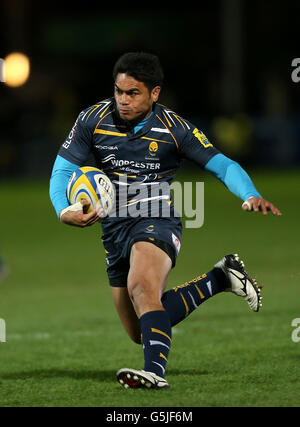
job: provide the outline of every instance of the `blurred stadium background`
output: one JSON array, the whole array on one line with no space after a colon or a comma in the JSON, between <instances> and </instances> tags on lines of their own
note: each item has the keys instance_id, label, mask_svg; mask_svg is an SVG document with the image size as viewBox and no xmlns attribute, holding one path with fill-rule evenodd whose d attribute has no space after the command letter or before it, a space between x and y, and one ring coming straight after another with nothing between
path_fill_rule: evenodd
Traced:
<instances>
[{"instance_id":1,"label":"blurred stadium background","mask_svg":"<svg viewBox=\"0 0 300 427\"><path fill-rule=\"evenodd\" d=\"M300 161L299 84L293 83L291 61L299 56L297 32L300 3L292 0L284 2L277 0L271 2L228 0L213 0L195 7L155 6L147 8L102 5L98 2L64 3L49 2L42 7L36 1L2 0L0 7L0 54L3 59L12 52L21 52L28 56L30 63L30 76L23 86L13 88L0 83L0 177L5 178L16 176L47 177L59 146L71 128L80 110L112 94L112 68L118 56L127 51L144 50L158 54L165 71L165 85L160 101L198 125L221 150L247 165L285 167L298 166Z\"/></svg>"},{"instance_id":2,"label":"blurred stadium background","mask_svg":"<svg viewBox=\"0 0 300 427\"><path fill-rule=\"evenodd\" d=\"M0 59L0 66L6 65L6 82L0 82L0 267L2 271L0 293L0 317L7 322L7 343L0 343L0 405L102 405L106 406L193 405L299 405L299 345L290 340L292 318L299 318L299 255L298 230L300 140L300 84L292 81L292 60L299 57L299 1L217 0L195 3L152 4L147 8L134 4L128 7L100 2L39 2L31 0L1 0L0 5ZM112 306L99 239L100 230L76 230L60 225L51 206L48 194L48 183L56 153L81 110L113 94L112 68L117 58L125 51L150 51L160 57L165 73L165 84L160 101L197 125L221 151L241 163L254 179L260 191L283 211L283 218L264 218L242 212L239 201L214 180L205 175L205 226L200 230L186 230L181 253L175 272L171 274L170 285L182 283L201 273L226 251L238 248L265 286L266 305L256 318L238 301L221 297L206 305L179 330L169 363L172 388L161 398L154 394L133 399L133 394L123 394L114 379L115 371L127 363L140 364L140 356L121 328ZM178 179L195 180L197 167L185 162ZM9 66L9 55L15 52L25 54L25 61ZM14 87L13 73L24 72L24 83ZM231 300L230 311L222 302ZM201 346L195 338L199 334Z\"/></svg>"}]
</instances>

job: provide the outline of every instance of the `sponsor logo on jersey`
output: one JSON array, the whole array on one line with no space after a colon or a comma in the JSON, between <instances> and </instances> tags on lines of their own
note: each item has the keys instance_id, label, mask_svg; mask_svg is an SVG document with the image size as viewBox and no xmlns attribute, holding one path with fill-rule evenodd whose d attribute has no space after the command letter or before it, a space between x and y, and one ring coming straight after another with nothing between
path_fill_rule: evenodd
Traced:
<instances>
[{"instance_id":1,"label":"sponsor logo on jersey","mask_svg":"<svg viewBox=\"0 0 300 427\"><path fill-rule=\"evenodd\" d=\"M144 169L149 170L149 169L154 170L160 169L160 163L139 162L135 161L123 160L111 160L112 165L116 167L123 167L130 166L134 168L140 169Z\"/></svg>"},{"instance_id":2,"label":"sponsor logo on jersey","mask_svg":"<svg viewBox=\"0 0 300 427\"><path fill-rule=\"evenodd\" d=\"M160 163L154 162L140 162L132 160L130 160L116 159L116 155L114 154L110 154L102 159L102 163L106 163L110 162L112 166L122 168L130 166L130 167L138 169L155 170L161 169L160 168Z\"/></svg>"},{"instance_id":3,"label":"sponsor logo on jersey","mask_svg":"<svg viewBox=\"0 0 300 427\"><path fill-rule=\"evenodd\" d=\"M193 132L194 135L200 142L205 148L211 147L213 146L209 141L203 132L198 130L196 127Z\"/></svg>"},{"instance_id":4,"label":"sponsor logo on jersey","mask_svg":"<svg viewBox=\"0 0 300 427\"><path fill-rule=\"evenodd\" d=\"M146 227L146 232L149 233L153 233L154 231L154 225L148 225L150 226Z\"/></svg>"},{"instance_id":5,"label":"sponsor logo on jersey","mask_svg":"<svg viewBox=\"0 0 300 427\"><path fill-rule=\"evenodd\" d=\"M177 254L179 253L181 245L179 238L173 233L172 234L172 240L177 252Z\"/></svg>"},{"instance_id":6,"label":"sponsor logo on jersey","mask_svg":"<svg viewBox=\"0 0 300 427\"><path fill-rule=\"evenodd\" d=\"M96 148L100 150L110 150L110 151L114 150L118 150L118 146L114 146L100 145L95 145Z\"/></svg>"},{"instance_id":7,"label":"sponsor logo on jersey","mask_svg":"<svg viewBox=\"0 0 300 427\"><path fill-rule=\"evenodd\" d=\"M78 117L72 129L64 143L61 145L66 149L68 149L70 145L74 140L76 136L77 131L77 127L79 119L82 117L83 113L84 112L81 112Z\"/></svg>"}]
</instances>

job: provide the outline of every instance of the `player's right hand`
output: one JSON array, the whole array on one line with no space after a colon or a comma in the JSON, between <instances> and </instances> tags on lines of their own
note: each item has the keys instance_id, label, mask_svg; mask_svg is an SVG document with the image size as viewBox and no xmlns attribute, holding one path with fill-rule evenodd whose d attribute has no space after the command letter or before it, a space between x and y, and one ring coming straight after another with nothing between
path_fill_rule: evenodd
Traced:
<instances>
[{"instance_id":1,"label":"player's right hand","mask_svg":"<svg viewBox=\"0 0 300 427\"><path fill-rule=\"evenodd\" d=\"M273 215L282 216L282 214L280 210L270 202L260 197L255 197L253 196L249 198L242 204L242 209L245 211L263 212L263 215L267 215L269 210Z\"/></svg>"},{"instance_id":2,"label":"player's right hand","mask_svg":"<svg viewBox=\"0 0 300 427\"><path fill-rule=\"evenodd\" d=\"M101 208L94 209L91 213L87 213L91 203L84 199L80 201L82 207L77 210L71 210L71 209L64 211L66 212L61 211L60 216L60 221L66 224L83 228L94 224L99 221L102 217L103 212Z\"/></svg>"}]
</instances>

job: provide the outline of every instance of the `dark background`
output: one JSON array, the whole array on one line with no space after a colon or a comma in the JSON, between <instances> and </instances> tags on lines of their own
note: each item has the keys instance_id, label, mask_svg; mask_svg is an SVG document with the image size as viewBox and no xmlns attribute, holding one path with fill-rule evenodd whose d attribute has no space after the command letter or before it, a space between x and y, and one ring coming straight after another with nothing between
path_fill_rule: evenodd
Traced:
<instances>
[{"instance_id":1,"label":"dark background","mask_svg":"<svg viewBox=\"0 0 300 427\"><path fill-rule=\"evenodd\" d=\"M123 52L140 50L152 52L159 56L165 72L165 82L160 101L199 127L219 149L245 166L287 168L298 166L300 161L300 85L291 81L292 59L300 57L299 32L300 2L291 0L282 1L240 0L212 0L208 2L150 3L148 8L132 3L120 7L118 3L98 2L46 2L11 0L2 0L0 4L0 59L13 51L23 52L30 57L31 73L27 82L19 88L11 88L0 82L0 177L49 177L58 148L68 134L80 110L113 94L112 67Z\"/></svg>"},{"instance_id":2,"label":"dark background","mask_svg":"<svg viewBox=\"0 0 300 427\"><path fill-rule=\"evenodd\" d=\"M24 86L13 89L0 82L0 318L6 321L7 343L0 343L0 406L68 406L137 407L200 407L299 406L300 386L299 344L291 341L292 320L299 318L299 186L300 84L292 82L292 59L300 57L300 1L252 0L216 0L192 2L148 2L148 10L131 2L127 8L103 0L74 2L0 0L0 59L13 51L22 51L30 57L31 76ZM167 375L171 388L165 392L126 393L115 381L115 371L124 366L142 367L142 350L129 340L113 307L107 279L100 225L80 229L60 224L49 198L48 183L57 150L69 132L80 110L113 94L112 67L119 56L127 51L139 49L159 54L166 76L161 101L203 130L215 145L246 168L259 192L282 210L283 217L246 213L241 208L241 201L216 180L205 174L204 226L198 229L188 229L183 218L184 231L181 250L176 267L170 274L168 288L179 285L210 270L225 254L238 252L246 263L247 270L263 287L263 309L257 314L252 313L241 298L221 294L206 303L176 328ZM192 164L186 164L185 170L176 177L180 183L203 180L199 169L187 170ZM195 207L196 191L193 185L193 196L186 201Z\"/></svg>"}]
</instances>

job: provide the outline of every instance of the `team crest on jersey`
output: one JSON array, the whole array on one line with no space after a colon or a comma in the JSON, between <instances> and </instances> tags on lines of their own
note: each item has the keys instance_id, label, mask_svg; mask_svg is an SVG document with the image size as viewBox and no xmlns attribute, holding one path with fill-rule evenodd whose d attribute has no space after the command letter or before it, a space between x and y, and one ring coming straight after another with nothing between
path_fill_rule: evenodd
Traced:
<instances>
[{"instance_id":1,"label":"team crest on jersey","mask_svg":"<svg viewBox=\"0 0 300 427\"><path fill-rule=\"evenodd\" d=\"M158 151L158 146L157 142L153 141L149 144L148 150L149 148L149 153L151 156L155 156L157 151Z\"/></svg>"}]
</instances>

